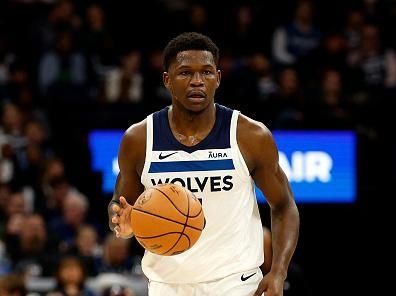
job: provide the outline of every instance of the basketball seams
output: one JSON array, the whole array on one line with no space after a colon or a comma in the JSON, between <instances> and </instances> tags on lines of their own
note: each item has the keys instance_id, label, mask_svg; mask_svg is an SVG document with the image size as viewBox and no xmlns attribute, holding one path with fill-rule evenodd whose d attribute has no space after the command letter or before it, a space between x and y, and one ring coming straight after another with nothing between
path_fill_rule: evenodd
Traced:
<instances>
[{"instance_id":1,"label":"basketball seams","mask_svg":"<svg viewBox=\"0 0 396 296\"><path fill-rule=\"evenodd\" d=\"M173 232L171 232L163 233L159 235L151 236L139 236L135 235L136 238L143 239L148 239L157 238L165 235L174 234L183 234L183 232L177 231Z\"/></svg>"},{"instance_id":2,"label":"basketball seams","mask_svg":"<svg viewBox=\"0 0 396 296\"><path fill-rule=\"evenodd\" d=\"M196 218L200 215L202 211L202 207L201 207L199 212L197 214L193 216L190 215L187 217L192 218Z\"/></svg>"},{"instance_id":3,"label":"basketball seams","mask_svg":"<svg viewBox=\"0 0 396 296\"><path fill-rule=\"evenodd\" d=\"M178 243L181 237L184 236L185 236L188 241L188 246L185 250L189 249L191 246L191 242L190 238L186 234L182 232L180 235L179 240L176 242ZM167 255L167 253L169 253L174 247L173 245L171 249L170 249L166 252L161 255Z\"/></svg>"},{"instance_id":4,"label":"basketball seams","mask_svg":"<svg viewBox=\"0 0 396 296\"><path fill-rule=\"evenodd\" d=\"M154 187L152 188L160 192L165 196L178 212L182 214L184 216L186 216L186 214L181 211L172 200L166 193L161 190L157 188ZM188 211L189 213L189 208Z\"/></svg>"},{"instance_id":5,"label":"basketball seams","mask_svg":"<svg viewBox=\"0 0 396 296\"><path fill-rule=\"evenodd\" d=\"M184 223L178 221L165 217L159 215L154 213L149 212L133 207L133 210L140 212L157 217L168 221L176 223L182 225L184 225ZM198 231L202 231L204 229L200 229L196 227L190 225L186 225L186 226Z\"/></svg>"},{"instance_id":6,"label":"basketball seams","mask_svg":"<svg viewBox=\"0 0 396 296\"><path fill-rule=\"evenodd\" d=\"M185 196L187 199L187 214L185 222L181 233L179 237L174 244L170 249L163 253L161 254L163 255L169 252L177 245L181 238L184 233L184 231L186 228L189 217L190 205L190 199L186 191L184 189ZM166 194L161 191L162 190L158 190L161 192L165 195ZM187 249L190 247L190 243L189 246ZM169 199L168 195L167 198ZM175 204L174 206L176 207Z\"/></svg>"}]
</instances>

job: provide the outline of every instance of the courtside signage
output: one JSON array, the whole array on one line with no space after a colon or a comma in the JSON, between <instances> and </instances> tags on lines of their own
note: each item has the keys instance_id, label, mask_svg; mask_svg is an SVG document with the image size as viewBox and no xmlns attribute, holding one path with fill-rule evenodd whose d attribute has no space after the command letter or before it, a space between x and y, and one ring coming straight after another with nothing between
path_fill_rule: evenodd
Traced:
<instances>
[{"instance_id":1,"label":"courtside signage","mask_svg":"<svg viewBox=\"0 0 396 296\"><path fill-rule=\"evenodd\" d=\"M302 203L350 203L355 201L356 197L356 135L350 131L274 131L274 135L279 151L279 162L289 180L297 202ZM116 177L119 171L117 160L117 153L123 132L118 130L94 130L89 135L89 141L92 169L102 173L103 179L102 188L105 193L113 192ZM264 203L264 195L256 189L258 200Z\"/></svg>"}]
</instances>

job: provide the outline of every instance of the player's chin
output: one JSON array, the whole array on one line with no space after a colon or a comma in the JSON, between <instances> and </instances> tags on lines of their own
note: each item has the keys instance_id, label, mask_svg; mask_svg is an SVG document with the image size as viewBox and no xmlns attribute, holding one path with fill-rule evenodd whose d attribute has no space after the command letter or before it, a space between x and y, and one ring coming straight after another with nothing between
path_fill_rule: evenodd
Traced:
<instances>
[{"instance_id":1,"label":"player's chin","mask_svg":"<svg viewBox=\"0 0 396 296\"><path fill-rule=\"evenodd\" d=\"M194 112L198 112L203 111L207 107L210 102L210 100L206 97L187 97L185 100L185 107L190 111Z\"/></svg>"}]
</instances>

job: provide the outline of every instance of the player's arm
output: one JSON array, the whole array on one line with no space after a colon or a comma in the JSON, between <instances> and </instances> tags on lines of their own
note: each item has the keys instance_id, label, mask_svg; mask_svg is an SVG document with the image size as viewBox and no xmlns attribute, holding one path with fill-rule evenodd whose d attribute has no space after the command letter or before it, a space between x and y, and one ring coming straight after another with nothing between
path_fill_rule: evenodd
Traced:
<instances>
[{"instance_id":1,"label":"player's arm","mask_svg":"<svg viewBox=\"0 0 396 296\"><path fill-rule=\"evenodd\" d=\"M283 283L286 277L289 264L297 243L299 231L299 214L286 176L278 163L278 151L271 133L264 125L241 115L238 124L238 142L252 177L257 185L263 192L271 208L271 224L273 255L271 269L260 285L256 295L260 295L264 291L272 290L270 295L282 295Z\"/></svg>"},{"instance_id":2,"label":"player's arm","mask_svg":"<svg viewBox=\"0 0 396 296\"><path fill-rule=\"evenodd\" d=\"M118 154L118 162L120 170L119 174L118 174L113 197L108 206L109 222L109 226L111 230L115 231L117 235L126 238L132 236L132 230L130 227L129 218L131 207L142 192L143 192L144 188L140 181L141 172L144 164L145 154L146 130L146 123L144 121L132 126L127 130L122 138Z\"/></svg>"}]
</instances>

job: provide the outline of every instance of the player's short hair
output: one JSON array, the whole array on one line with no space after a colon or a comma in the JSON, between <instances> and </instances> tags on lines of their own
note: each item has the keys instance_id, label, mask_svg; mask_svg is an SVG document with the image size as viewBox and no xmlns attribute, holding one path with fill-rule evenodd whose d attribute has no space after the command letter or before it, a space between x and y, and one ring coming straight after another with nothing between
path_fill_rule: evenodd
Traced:
<instances>
[{"instance_id":1,"label":"player's short hair","mask_svg":"<svg viewBox=\"0 0 396 296\"><path fill-rule=\"evenodd\" d=\"M202 34L194 32L187 32L179 35L169 41L165 48L163 53L164 57L163 62L164 71L168 71L170 65L175 59L178 53L183 51L192 50L203 50L211 52L213 56L215 63L217 67L219 56L219 49L215 43L208 37Z\"/></svg>"}]
</instances>

